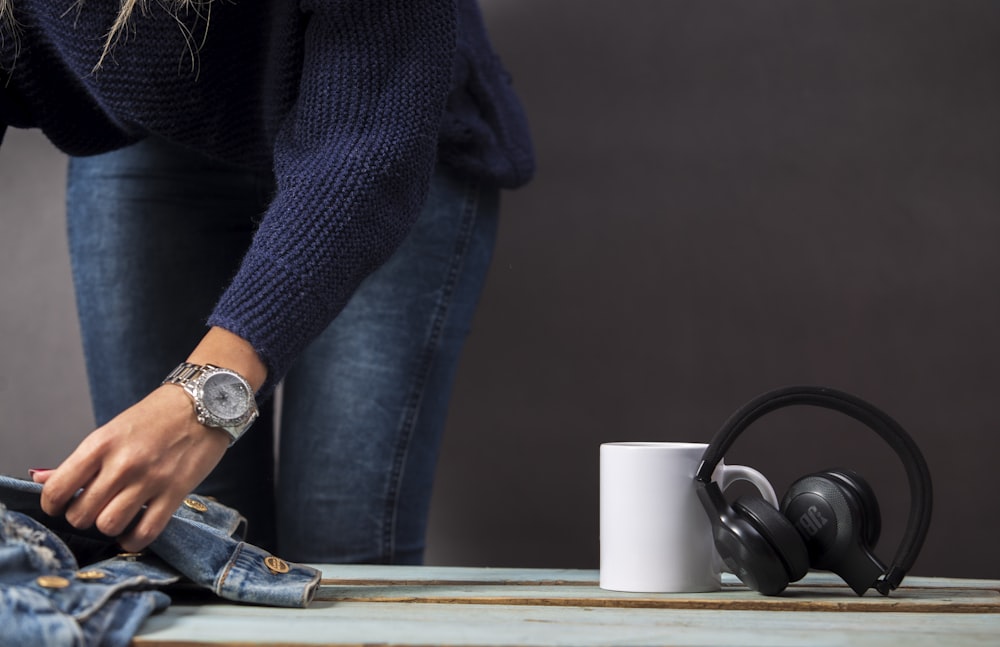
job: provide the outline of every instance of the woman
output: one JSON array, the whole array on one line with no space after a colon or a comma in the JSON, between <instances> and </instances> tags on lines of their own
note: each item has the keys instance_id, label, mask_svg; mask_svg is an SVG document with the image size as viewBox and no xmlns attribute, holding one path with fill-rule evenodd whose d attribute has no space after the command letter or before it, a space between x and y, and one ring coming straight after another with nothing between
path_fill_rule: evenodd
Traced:
<instances>
[{"instance_id":1,"label":"woman","mask_svg":"<svg viewBox=\"0 0 1000 647\"><path fill-rule=\"evenodd\" d=\"M433 468L455 362L483 281L493 242L498 189L521 186L534 170L524 115L491 48L474 0L384 0L186 4L169 11L156 3L128 18L107 2L55 3L45 0L5 0L6 23L0 54L4 74L0 116L4 125L41 128L55 145L72 156L68 191L70 242L91 389L99 425L58 468L34 476L45 483L41 505L79 528L94 525L133 552L152 542L188 492L198 488L247 513L258 544L272 544L293 561L420 561ZM269 402L284 379L278 482L274 483ZM244 438L256 402L262 414Z\"/></svg>"}]
</instances>

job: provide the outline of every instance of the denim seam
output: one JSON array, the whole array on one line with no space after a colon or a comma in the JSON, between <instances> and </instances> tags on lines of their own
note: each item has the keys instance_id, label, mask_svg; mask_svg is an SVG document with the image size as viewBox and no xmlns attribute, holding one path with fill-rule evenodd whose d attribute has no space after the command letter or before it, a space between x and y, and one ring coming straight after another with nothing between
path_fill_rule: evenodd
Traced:
<instances>
[{"instance_id":1,"label":"denim seam","mask_svg":"<svg viewBox=\"0 0 1000 647\"><path fill-rule=\"evenodd\" d=\"M452 258L439 300L436 306L430 333L423 350L419 368L405 407L392 468L386 500L382 547L383 560L395 553L395 530L398 517L398 500L405 469L406 459L422 402L425 385L431 370L434 351L439 344L451 302L473 235L480 194L480 184L468 185L463 203L462 224L455 242Z\"/></svg>"},{"instance_id":2,"label":"denim seam","mask_svg":"<svg viewBox=\"0 0 1000 647\"><path fill-rule=\"evenodd\" d=\"M214 592L221 597L225 582L233 567L242 549L243 544L242 543L237 546L236 550L229 560L217 579Z\"/></svg>"}]
</instances>

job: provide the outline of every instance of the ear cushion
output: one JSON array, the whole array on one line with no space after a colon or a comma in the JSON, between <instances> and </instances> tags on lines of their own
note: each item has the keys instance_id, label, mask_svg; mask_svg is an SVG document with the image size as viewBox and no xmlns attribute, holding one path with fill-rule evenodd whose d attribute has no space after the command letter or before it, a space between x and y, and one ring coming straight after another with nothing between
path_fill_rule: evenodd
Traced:
<instances>
[{"instance_id":1,"label":"ear cushion","mask_svg":"<svg viewBox=\"0 0 1000 647\"><path fill-rule=\"evenodd\" d=\"M782 563L788 576L789 583L803 578L809 570L809 555L803 539L785 516L762 498L756 495L746 495L736 500L732 507L740 516L748 521L766 540L774 548Z\"/></svg>"},{"instance_id":2,"label":"ear cushion","mask_svg":"<svg viewBox=\"0 0 1000 647\"><path fill-rule=\"evenodd\" d=\"M833 478L842 484L854 498L861 511L862 517L861 521L864 540L869 547L874 548L879 539L881 530L881 517L879 505L873 489L866 480L853 470L839 468L826 471L822 473Z\"/></svg>"},{"instance_id":3,"label":"ear cushion","mask_svg":"<svg viewBox=\"0 0 1000 647\"><path fill-rule=\"evenodd\" d=\"M712 538L716 550L730 572L734 574L748 587L765 595L779 595L789 583L787 570L777 550L755 526L750 516L739 512L726 502L716 482L696 482L697 495L708 514L712 530Z\"/></svg>"}]
</instances>

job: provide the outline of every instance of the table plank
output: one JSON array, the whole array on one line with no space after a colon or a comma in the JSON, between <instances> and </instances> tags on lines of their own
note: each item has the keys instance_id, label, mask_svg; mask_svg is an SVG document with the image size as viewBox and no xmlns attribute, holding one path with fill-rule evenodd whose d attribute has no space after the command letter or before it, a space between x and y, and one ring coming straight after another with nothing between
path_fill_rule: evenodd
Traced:
<instances>
[{"instance_id":1,"label":"table plank","mask_svg":"<svg viewBox=\"0 0 1000 647\"><path fill-rule=\"evenodd\" d=\"M518 584L530 585L551 583L584 584L598 585L599 571L595 569L561 569L486 567L420 566L373 565L353 564L308 564L321 572L324 581L332 583L344 583L354 581L369 583L381 581L424 583L437 582L467 583L472 582ZM994 580L938 577L907 576L900 591L910 588L982 588L994 590L1000 586L1000 581ZM815 585L845 587L844 581L833 573L822 571L811 571L803 581ZM722 573L722 585L740 585L739 580L731 573Z\"/></svg>"},{"instance_id":2,"label":"table plank","mask_svg":"<svg viewBox=\"0 0 1000 647\"><path fill-rule=\"evenodd\" d=\"M740 587L735 579L724 576L724 592L703 596L624 594L599 590L595 571L531 569L473 569L442 567L319 566L324 574L321 598L306 609L283 609L223 603L211 598L208 603L177 603L147 621L132 643L136 647L293 647L303 645L428 645L482 647L493 645L547 647L606 645L639 646L665 645L773 647L855 645L862 647L917 647L945 645L960 647L996 646L1000 628L1000 613L995 611L1000 581L911 578L890 599L875 595L858 598L834 576L814 572L788 592L798 608L769 607L766 612L737 605L774 601ZM705 607L676 605L679 600L740 599L736 606ZM621 601L653 601L657 606L629 606ZM988 613L972 608L978 604L989 606ZM865 604L880 604L879 614ZM613 606L601 606L601 601L612 600ZM808 609L808 603L827 605ZM966 613L953 612L964 605Z\"/></svg>"},{"instance_id":3,"label":"table plank","mask_svg":"<svg viewBox=\"0 0 1000 647\"><path fill-rule=\"evenodd\" d=\"M212 605L171 609L149 620L134 641L135 647L201 647L221 645L245 647L289 647L299 645L433 645L480 647L492 645L520 645L528 647L550 647L604 645L680 645L769 647L850 645L860 647L941 647L974 647L997 644L1000 622L995 614L952 614L943 621L941 614L890 614L808 612L768 613L749 611L668 610L607 608L379 603L318 603L307 610L265 609L233 605Z\"/></svg>"},{"instance_id":4,"label":"table plank","mask_svg":"<svg viewBox=\"0 0 1000 647\"><path fill-rule=\"evenodd\" d=\"M562 606L682 609L712 609L764 611L834 611L958 613L1000 613L1000 584L981 581L971 582L968 586L961 580L914 578L887 597L871 592L859 598L837 577L827 573L811 573L800 583L794 583L780 596L768 597L749 590L733 576L726 574L721 592L696 594L647 594L610 591L599 588L595 571L566 571L519 569L468 569L428 568L413 570L372 567L326 567L317 600L346 602L377 602Z\"/></svg>"},{"instance_id":5,"label":"table plank","mask_svg":"<svg viewBox=\"0 0 1000 647\"><path fill-rule=\"evenodd\" d=\"M722 592L693 595L689 594L641 594L604 591L596 587L558 586L529 587L482 584L469 586L443 585L409 585L323 586L317 596L318 600L340 602L470 604L628 608L775 611L828 611L939 613L1000 613L1000 594L996 591L969 589L909 589L889 597L873 596L856 597L853 592L825 587L791 586L781 597L764 596L741 587L725 587Z\"/></svg>"}]
</instances>

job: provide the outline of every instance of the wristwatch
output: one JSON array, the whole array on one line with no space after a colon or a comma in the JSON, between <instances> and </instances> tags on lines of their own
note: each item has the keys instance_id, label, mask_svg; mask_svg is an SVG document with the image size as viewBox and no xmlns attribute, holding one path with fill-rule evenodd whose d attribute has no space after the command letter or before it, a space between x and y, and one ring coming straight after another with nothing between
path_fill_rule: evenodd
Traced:
<instances>
[{"instance_id":1,"label":"wristwatch","mask_svg":"<svg viewBox=\"0 0 1000 647\"><path fill-rule=\"evenodd\" d=\"M181 386L193 399L198 422L209 427L223 429L231 438L230 447L240 438L258 417L258 411L253 390L247 380L234 371L209 364L203 365L182 362L163 380L162 384L173 384Z\"/></svg>"}]
</instances>

